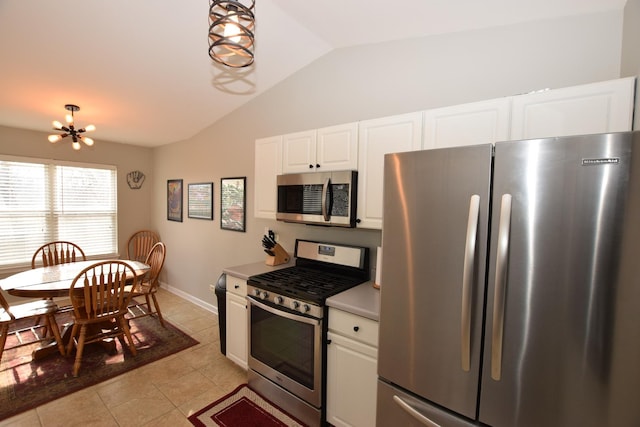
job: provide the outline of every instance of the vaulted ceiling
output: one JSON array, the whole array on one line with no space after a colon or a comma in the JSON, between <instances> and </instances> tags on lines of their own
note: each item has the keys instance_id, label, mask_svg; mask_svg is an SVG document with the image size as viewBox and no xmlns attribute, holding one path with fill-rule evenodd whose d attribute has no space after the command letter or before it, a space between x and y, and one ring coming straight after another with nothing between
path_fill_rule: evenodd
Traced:
<instances>
[{"instance_id":1,"label":"vaulted ceiling","mask_svg":"<svg viewBox=\"0 0 640 427\"><path fill-rule=\"evenodd\" d=\"M627 0L447 0L405 0L400 2L375 0L256 0L256 57L254 66L238 70L218 66L208 56L208 2L204 0L62 0L50 1L0 0L0 125L50 132L52 120L64 120L65 104L78 104L82 109L75 115L78 125L96 124L95 138L143 146L156 146L187 139L240 106L333 49L357 45L492 27L542 19L623 9Z\"/></svg>"}]
</instances>

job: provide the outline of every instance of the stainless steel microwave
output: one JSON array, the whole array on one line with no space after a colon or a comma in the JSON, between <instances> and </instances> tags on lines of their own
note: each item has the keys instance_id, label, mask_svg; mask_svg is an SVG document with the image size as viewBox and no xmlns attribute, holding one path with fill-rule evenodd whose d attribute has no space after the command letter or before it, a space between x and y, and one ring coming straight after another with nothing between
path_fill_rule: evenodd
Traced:
<instances>
[{"instance_id":1,"label":"stainless steel microwave","mask_svg":"<svg viewBox=\"0 0 640 427\"><path fill-rule=\"evenodd\" d=\"M276 219L281 221L330 226L355 227L356 221L357 177L357 171L335 171L333 172L323 172L292 174L278 175L277 180L277 208Z\"/></svg>"}]
</instances>

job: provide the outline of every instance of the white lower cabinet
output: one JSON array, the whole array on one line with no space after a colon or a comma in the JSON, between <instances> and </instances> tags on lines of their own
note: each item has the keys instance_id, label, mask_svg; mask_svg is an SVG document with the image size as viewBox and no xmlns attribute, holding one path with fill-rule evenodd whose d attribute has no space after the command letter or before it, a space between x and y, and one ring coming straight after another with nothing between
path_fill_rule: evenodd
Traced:
<instances>
[{"instance_id":1,"label":"white lower cabinet","mask_svg":"<svg viewBox=\"0 0 640 427\"><path fill-rule=\"evenodd\" d=\"M248 369L248 322L246 292L246 281L232 276L227 275L226 310L226 356L232 361L245 369Z\"/></svg>"},{"instance_id":2,"label":"white lower cabinet","mask_svg":"<svg viewBox=\"0 0 640 427\"><path fill-rule=\"evenodd\" d=\"M378 322L336 309L330 307L329 314L329 324L327 354L327 421L334 426L368 427L375 426L376 422Z\"/></svg>"}]
</instances>

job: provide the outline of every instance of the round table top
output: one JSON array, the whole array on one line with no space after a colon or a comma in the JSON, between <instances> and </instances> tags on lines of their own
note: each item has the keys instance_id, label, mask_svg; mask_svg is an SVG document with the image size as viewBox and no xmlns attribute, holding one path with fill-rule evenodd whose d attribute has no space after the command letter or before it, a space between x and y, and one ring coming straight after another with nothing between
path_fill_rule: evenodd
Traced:
<instances>
[{"instance_id":1,"label":"round table top","mask_svg":"<svg viewBox=\"0 0 640 427\"><path fill-rule=\"evenodd\" d=\"M41 267L24 271L10 276L0 281L0 288L10 294L15 296L39 298L68 296L70 286L74 278L84 269L98 262L111 261L121 261L126 263L131 266L137 276L143 274L150 269L150 266L141 262L128 260L92 260L61 264L45 267Z\"/></svg>"}]
</instances>

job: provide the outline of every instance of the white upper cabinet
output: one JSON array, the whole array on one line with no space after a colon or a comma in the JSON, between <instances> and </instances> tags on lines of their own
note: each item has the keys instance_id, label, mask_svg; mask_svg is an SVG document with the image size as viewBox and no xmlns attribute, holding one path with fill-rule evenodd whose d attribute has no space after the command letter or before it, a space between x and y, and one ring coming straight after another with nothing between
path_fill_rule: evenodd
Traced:
<instances>
[{"instance_id":1,"label":"white upper cabinet","mask_svg":"<svg viewBox=\"0 0 640 427\"><path fill-rule=\"evenodd\" d=\"M510 139L515 140L548 137L627 131L632 129L635 77L621 79L533 93L513 97L511 132Z\"/></svg>"},{"instance_id":2,"label":"white upper cabinet","mask_svg":"<svg viewBox=\"0 0 640 427\"><path fill-rule=\"evenodd\" d=\"M254 213L256 218L260 218L275 219L277 208L277 175L282 174L282 136L259 139L255 141L254 200Z\"/></svg>"},{"instance_id":3,"label":"white upper cabinet","mask_svg":"<svg viewBox=\"0 0 640 427\"><path fill-rule=\"evenodd\" d=\"M315 170L316 160L316 151L317 135L315 129L310 131L299 132L285 135L282 137L283 149L282 167L283 173L290 173L309 172Z\"/></svg>"},{"instance_id":4,"label":"white upper cabinet","mask_svg":"<svg viewBox=\"0 0 640 427\"><path fill-rule=\"evenodd\" d=\"M357 141L358 123L349 123L330 127L284 135L283 140L283 173L300 173L318 171L353 170L357 169Z\"/></svg>"},{"instance_id":5,"label":"white upper cabinet","mask_svg":"<svg viewBox=\"0 0 640 427\"><path fill-rule=\"evenodd\" d=\"M381 229L382 223L383 202L382 198L384 159L385 154L391 153L420 150L422 141L422 112L406 114L364 121L359 123L358 166L358 193L357 216L357 227L366 228Z\"/></svg>"},{"instance_id":6,"label":"white upper cabinet","mask_svg":"<svg viewBox=\"0 0 640 427\"><path fill-rule=\"evenodd\" d=\"M429 149L471 145L496 142L509 139L509 134L511 102L511 98L501 98L493 100L484 101L428 110L424 112L424 124L423 149Z\"/></svg>"},{"instance_id":7,"label":"white upper cabinet","mask_svg":"<svg viewBox=\"0 0 640 427\"><path fill-rule=\"evenodd\" d=\"M340 125L322 128L317 130L317 147L316 168L319 165L321 171L350 170L356 170L358 166L358 123L354 122Z\"/></svg>"}]
</instances>

